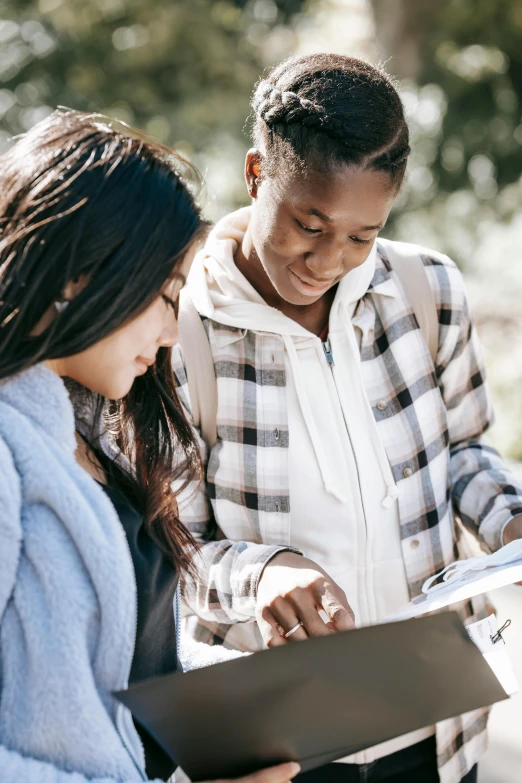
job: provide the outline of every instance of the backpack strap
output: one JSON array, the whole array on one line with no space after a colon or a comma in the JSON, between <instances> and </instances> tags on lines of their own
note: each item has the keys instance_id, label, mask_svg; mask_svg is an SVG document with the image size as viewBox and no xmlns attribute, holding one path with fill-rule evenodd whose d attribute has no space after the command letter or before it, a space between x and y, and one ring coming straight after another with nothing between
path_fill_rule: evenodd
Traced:
<instances>
[{"instance_id":1,"label":"backpack strap","mask_svg":"<svg viewBox=\"0 0 522 783\"><path fill-rule=\"evenodd\" d=\"M217 384L213 359L207 334L200 316L193 302L188 289L184 288L180 293L178 319L179 339L186 371L191 407L192 419L195 427L199 428L203 439L210 451L217 439Z\"/></svg>"},{"instance_id":2,"label":"backpack strap","mask_svg":"<svg viewBox=\"0 0 522 783\"><path fill-rule=\"evenodd\" d=\"M434 294L427 275L421 256L421 248L408 243L379 240L386 252L387 257L393 270L397 275L409 301L429 350L433 362L435 365L438 349L439 327L437 309Z\"/></svg>"}]
</instances>

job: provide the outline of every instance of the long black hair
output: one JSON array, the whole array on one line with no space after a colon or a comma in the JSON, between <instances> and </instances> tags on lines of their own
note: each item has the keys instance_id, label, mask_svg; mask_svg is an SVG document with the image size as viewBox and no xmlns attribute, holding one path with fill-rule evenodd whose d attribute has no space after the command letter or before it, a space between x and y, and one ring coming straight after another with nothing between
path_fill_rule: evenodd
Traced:
<instances>
[{"instance_id":1,"label":"long black hair","mask_svg":"<svg viewBox=\"0 0 522 783\"><path fill-rule=\"evenodd\" d=\"M272 71L269 76L258 83L252 99L254 141L263 153L263 174L270 176L296 168L304 170L309 166L322 168L335 163L354 164L388 173L394 186L398 188L403 178L410 149L408 129L399 95L391 79L384 71L358 59L334 54L315 54L289 58Z\"/></svg>"},{"instance_id":2,"label":"long black hair","mask_svg":"<svg viewBox=\"0 0 522 783\"><path fill-rule=\"evenodd\" d=\"M156 298L206 224L180 172L185 162L171 151L138 132L101 116L71 111L57 111L26 133L0 159L0 379L5 379L43 361L79 354L143 312ZM137 379L126 398L108 403L85 390L79 396L83 410L86 395L90 397L92 416L87 437L92 448L100 454L98 439L103 414L131 468L126 473L111 465L114 474L130 490L142 509L151 534L182 570L190 567L190 549L195 542L179 520L175 494L170 484L183 474L188 482L201 474L199 452L177 396L169 351L163 347L150 371ZM89 282L39 335L36 328L55 301L60 301L67 283L84 275Z\"/></svg>"}]
</instances>

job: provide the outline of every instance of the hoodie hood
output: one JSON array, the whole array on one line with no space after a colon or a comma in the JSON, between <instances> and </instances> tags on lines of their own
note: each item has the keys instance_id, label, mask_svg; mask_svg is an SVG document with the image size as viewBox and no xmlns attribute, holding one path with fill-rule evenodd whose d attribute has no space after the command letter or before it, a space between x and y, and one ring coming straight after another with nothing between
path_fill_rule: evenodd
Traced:
<instances>
[{"instance_id":1,"label":"hoodie hood","mask_svg":"<svg viewBox=\"0 0 522 783\"><path fill-rule=\"evenodd\" d=\"M253 331L274 333L282 335L309 337L311 333L275 308L268 305L235 265L234 256L238 246L242 242L250 221L251 207L245 207L223 218L210 233L204 248L196 256L188 280L191 297L200 314L224 325ZM352 270L339 282L333 308L343 305L352 312L356 304L368 290L375 272L376 247L375 243L364 264Z\"/></svg>"},{"instance_id":2,"label":"hoodie hood","mask_svg":"<svg viewBox=\"0 0 522 783\"><path fill-rule=\"evenodd\" d=\"M324 352L319 338L275 308L268 305L235 265L234 258L238 245L242 242L250 221L251 207L246 207L223 218L211 232L204 247L195 258L187 284L190 295L199 313L215 322L241 330L280 335L283 339L302 412L320 469L325 490L342 502L346 501L345 481L330 459L308 398L306 380L300 366L299 347L312 340L318 353ZM348 361L352 379L352 396L367 424L368 435L386 485L386 493L381 504L387 508L398 498L398 491L362 381L360 353L352 322L352 316L358 302L367 292L374 276L376 264L377 244L375 242L365 262L351 271L340 281L330 313L330 327L345 329L348 337Z\"/></svg>"}]
</instances>

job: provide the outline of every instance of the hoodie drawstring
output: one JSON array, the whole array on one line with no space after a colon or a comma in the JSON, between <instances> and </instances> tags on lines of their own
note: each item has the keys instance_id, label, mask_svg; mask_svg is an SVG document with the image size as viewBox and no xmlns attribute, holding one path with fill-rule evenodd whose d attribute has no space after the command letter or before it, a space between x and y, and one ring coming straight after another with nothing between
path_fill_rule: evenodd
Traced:
<instances>
[{"instance_id":1,"label":"hoodie drawstring","mask_svg":"<svg viewBox=\"0 0 522 783\"><path fill-rule=\"evenodd\" d=\"M291 336L284 335L283 340L289 359L294 379L296 391L304 421L308 430L321 474L325 491L333 496L342 503L346 503L348 499L340 490L335 488L333 484L333 472L323 446L323 441L316 425L309 402L297 352Z\"/></svg>"}]
</instances>

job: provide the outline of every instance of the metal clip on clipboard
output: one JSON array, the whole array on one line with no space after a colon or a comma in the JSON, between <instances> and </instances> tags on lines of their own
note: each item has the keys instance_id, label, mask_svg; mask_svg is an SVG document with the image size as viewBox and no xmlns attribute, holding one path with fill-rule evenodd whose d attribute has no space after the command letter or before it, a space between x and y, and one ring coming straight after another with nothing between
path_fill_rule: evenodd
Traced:
<instances>
[{"instance_id":1,"label":"metal clip on clipboard","mask_svg":"<svg viewBox=\"0 0 522 783\"><path fill-rule=\"evenodd\" d=\"M493 644L495 644L502 640L505 644L502 634L512 623L511 619L508 619L496 633L490 637Z\"/></svg>"}]
</instances>

